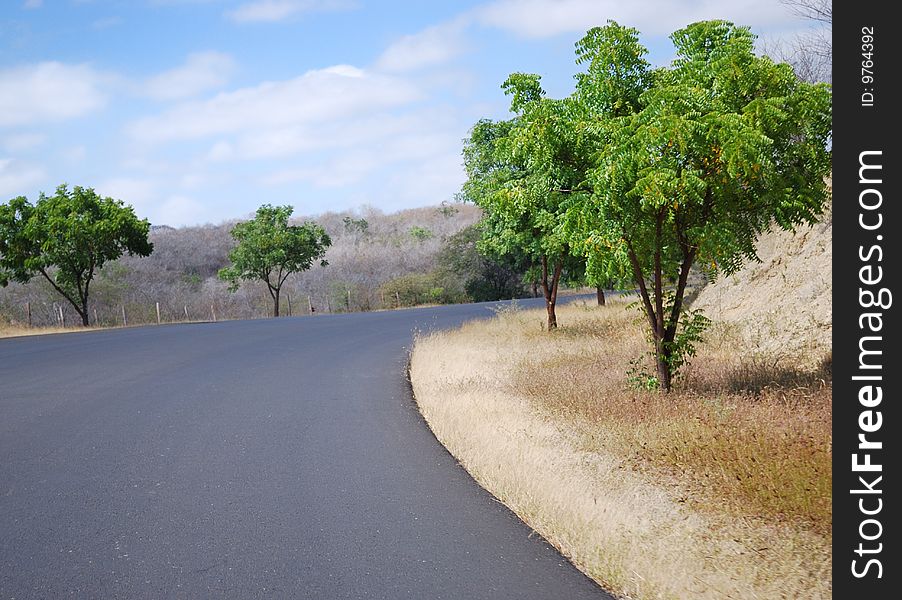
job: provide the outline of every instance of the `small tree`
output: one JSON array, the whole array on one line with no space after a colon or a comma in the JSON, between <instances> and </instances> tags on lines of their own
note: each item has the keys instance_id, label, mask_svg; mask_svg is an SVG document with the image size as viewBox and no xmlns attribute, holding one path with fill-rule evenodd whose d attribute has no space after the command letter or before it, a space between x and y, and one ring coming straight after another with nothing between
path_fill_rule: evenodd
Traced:
<instances>
[{"instance_id":1,"label":"small tree","mask_svg":"<svg viewBox=\"0 0 902 600\"><path fill-rule=\"evenodd\" d=\"M658 71L635 112L596 121L603 141L591 179L595 192L582 206L585 239L627 260L638 288L654 348L658 386L670 391L672 376L689 356L705 322L699 314L686 311L683 301L690 269L697 260L713 275L734 273L747 260L756 260L755 239L775 223L786 230L813 220L822 212L828 197L825 180L830 168L831 96L828 86L799 82L790 66L754 56L751 31L724 21L698 22L671 35L678 54L671 68ZM621 71L614 69L600 81L618 77Z\"/></svg>"},{"instance_id":2,"label":"small tree","mask_svg":"<svg viewBox=\"0 0 902 600\"><path fill-rule=\"evenodd\" d=\"M85 327L90 324L88 307L90 287L97 271L108 261L114 260L126 253L148 257L154 246L148 241L149 225L148 220L139 220L131 207L118 200L100 197L93 189L60 185L52 197L41 194L34 206L24 197L18 197L0 206L0 286L11 280L25 283L39 274L76 309Z\"/></svg>"},{"instance_id":3,"label":"small tree","mask_svg":"<svg viewBox=\"0 0 902 600\"><path fill-rule=\"evenodd\" d=\"M252 220L236 224L231 231L232 236L239 244L229 252L229 258L233 265L219 270L219 277L228 282L230 291L236 291L242 281L263 281L273 301L273 316L278 318L280 311L280 290L290 274L308 270L316 259L325 267L328 261L323 260L326 250L331 244L331 240L322 227L312 222L305 222L300 225L289 225L289 219L293 211L291 206L274 207L268 204L260 207Z\"/></svg>"}]
</instances>

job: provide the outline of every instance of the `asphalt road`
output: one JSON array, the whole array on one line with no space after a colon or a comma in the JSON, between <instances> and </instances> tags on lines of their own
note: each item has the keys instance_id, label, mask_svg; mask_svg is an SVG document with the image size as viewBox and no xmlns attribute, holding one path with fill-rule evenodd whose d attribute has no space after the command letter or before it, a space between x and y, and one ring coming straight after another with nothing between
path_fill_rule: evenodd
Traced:
<instances>
[{"instance_id":1,"label":"asphalt road","mask_svg":"<svg viewBox=\"0 0 902 600\"><path fill-rule=\"evenodd\" d=\"M413 404L404 369L413 331L452 326L470 318L491 315L489 304L372 313L162 326L0 340L0 598L101 598L252 597L428 599L557 599L610 598L473 481L434 438Z\"/></svg>"}]
</instances>

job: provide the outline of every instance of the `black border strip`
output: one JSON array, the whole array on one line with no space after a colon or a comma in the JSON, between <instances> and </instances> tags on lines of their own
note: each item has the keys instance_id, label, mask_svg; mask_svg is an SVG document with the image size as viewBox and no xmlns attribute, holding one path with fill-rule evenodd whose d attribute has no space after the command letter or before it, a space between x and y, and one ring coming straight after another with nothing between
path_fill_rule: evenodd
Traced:
<instances>
[{"instance_id":1,"label":"black border strip","mask_svg":"<svg viewBox=\"0 0 902 600\"><path fill-rule=\"evenodd\" d=\"M902 265L899 240L902 222L899 209L900 151L902 141L898 134L902 105L895 80L901 63L899 22L890 16L890 3L835 3L833 29L834 136L833 140L834 230L834 338L833 342L834 400L833 580L835 598L899 598L900 578L898 519L900 494L889 489L900 490L898 457L900 385L902 366L898 346L900 342L899 311L895 304L902 302L899 285Z\"/></svg>"}]
</instances>

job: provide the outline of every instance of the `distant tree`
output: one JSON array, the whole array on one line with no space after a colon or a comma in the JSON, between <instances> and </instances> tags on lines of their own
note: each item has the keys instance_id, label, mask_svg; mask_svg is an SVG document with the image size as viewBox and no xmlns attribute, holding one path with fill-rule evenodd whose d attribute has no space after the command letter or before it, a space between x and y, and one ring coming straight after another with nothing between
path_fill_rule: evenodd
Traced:
<instances>
[{"instance_id":1,"label":"distant tree","mask_svg":"<svg viewBox=\"0 0 902 600\"><path fill-rule=\"evenodd\" d=\"M433 233L430 229L420 226L413 226L408 229L408 233L415 241L422 242L434 237Z\"/></svg>"},{"instance_id":2,"label":"distant tree","mask_svg":"<svg viewBox=\"0 0 902 600\"><path fill-rule=\"evenodd\" d=\"M343 219L345 230L350 233L359 233L364 236L368 234L369 224L365 218L355 219L350 216L345 216Z\"/></svg>"},{"instance_id":3,"label":"distant tree","mask_svg":"<svg viewBox=\"0 0 902 600\"><path fill-rule=\"evenodd\" d=\"M439 304L444 304L460 300L450 294L438 279L435 273L413 273L390 280L380 287L380 292L386 299L386 305L390 306L394 302L399 302L401 306L413 306L426 303Z\"/></svg>"},{"instance_id":4,"label":"distant tree","mask_svg":"<svg viewBox=\"0 0 902 600\"><path fill-rule=\"evenodd\" d=\"M524 271L516 257L510 255L502 257L484 253L478 248L482 235L479 224L474 224L449 237L445 242L437 257L438 269L441 278L449 283L445 287L449 289L457 289L470 300L477 302L516 298L523 296L523 283Z\"/></svg>"},{"instance_id":5,"label":"distant tree","mask_svg":"<svg viewBox=\"0 0 902 600\"><path fill-rule=\"evenodd\" d=\"M452 217L458 213L459 209L446 200L441 202L438 211L443 217L448 218Z\"/></svg>"},{"instance_id":6,"label":"distant tree","mask_svg":"<svg viewBox=\"0 0 902 600\"><path fill-rule=\"evenodd\" d=\"M219 278L228 282L230 291L237 291L241 281L263 281L273 301L273 317L279 317L281 288L290 274L309 269L315 260L319 260L322 267L328 263L322 258L332 241L322 227L312 222L305 222L300 225L289 225L289 219L293 211L291 206L274 206L267 204L259 208L254 219L236 224L231 231L231 235L239 244L228 253L232 265L219 271Z\"/></svg>"},{"instance_id":7,"label":"distant tree","mask_svg":"<svg viewBox=\"0 0 902 600\"><path fill-rule=\"evenodd\" d=\"M139 220L131 207L118 200L100 197L93 189L75 186L72 190L61 184L52 197L41 194L34 206L24 197L18 197L0 206L0 285L5 285L11 280L25 283L39 274L76 309L85 327L90 324L88 305L91 284L97 271L108 261L115 260L125 253L143 256L151 255L154 246L148 241L149 225L148 220Z\"/></svg>"}]
</instances>

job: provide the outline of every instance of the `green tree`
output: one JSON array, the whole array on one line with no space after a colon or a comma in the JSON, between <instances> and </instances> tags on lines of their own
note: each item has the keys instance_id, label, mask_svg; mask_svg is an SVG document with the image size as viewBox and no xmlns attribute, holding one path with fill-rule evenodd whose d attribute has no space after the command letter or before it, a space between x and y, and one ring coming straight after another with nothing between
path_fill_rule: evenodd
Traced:
<instances>
[{"instance_id":1,"label":"green tree","mask_svg":"<svg viewBox=\"0 0 902 600\"><path fill-rule=\"evenodd\" d=\"M380 287L380 292L385 298L389 306L396 301L402 306L414 306L424 303L447 303L449 300L444 289L434 273L412 273L389 280Z\"/></svg>"},{"instance_id":2,"label":"green tree","mask_svg":"<svg viewBox=\"0 0 902 600\"><path fill-rule=\"evenodd\" d=\"M72 190L61 184L52 197L41 194L34 206L24 197L18 197L0 206L0 284L6 285L10 279L24 284L39 274L76 309L85 327L90 324L88 306L91 284L97 271L108 261L114 260L126 253L142 256L149 256L154 246L148 241L149 223L136 217L133 208L118 200L100 197L93 189L75 186Z\"/></svg>"},{"instance_id":3,"label":"green tree","mask_svg":"<svg viewBox=\"0 0 902 600\"><path fill-rule=\"evenodd\" d=\"M576 74L576 89L570 100L574 107L573 135L579 142L581 167L584 177L579 192L569 200L564 218L564 228L569 234L569 241L574 250L585 257L585 283L596 287L598 305L605 305L604 288L627 285L632 279L632 274L624 257L616 252L610 244L603 244L585 233L596 225L598 215L584 210L593 190L590 180L590 173L596 166L596 158L612 121L636 113L641 106L640 97L650 86L654 78L651 66L644 58L647 51L638 41L638 31L609 21L607 25L590 29L576 44L576 64L585 66L585 71Z\"/></svg>"},{"instance_id":4,"label":"green tree","mask_svg":"<svg viewBox=\"0 0 902 600\"><path fill-rule=\"evenodd\" d=\"M350 233L358 233L362 236L366 237L369 232L369 223L365 218L355 219L350 216L344 216L343 221L345 230Z\"/></svg>"},{"instance_id":5,"label":"green tree","mask_svg":"<svg viewBox=\"0 0 902 600\"><path fill-rule=\"evenodd\" d=\"M452 291L454 296L476 302L489 301L522 297L524 271L513 256L497 256L487 255L479 249L479 243L482 238L482 233L478 223L467 227L449 237L444 243L437 257L438 273L446 288Z\"/></svg>"},{"instance_id":6,"label":"green tree","mask_svg":"<svg viewBox=\"0 0 902 600\"><path fill-rule=\"evenodd\" d=\"M581 106L570 99L556 100L545 98L538 75L514 73L502 84L506 94L512 97L511 110L516 114L512 120L498 122L480 121L474 127L464 149L465 166L469 175L462 196L480 206L484 211L482 248L488 253L501 256L523 254L539 269L541 284L546 303L548 330L557 328L556 303L559 286L565 268L575 266L580 271L582 259L571 246L562 222L568 204L576 196L591 192L585 184L586 172L590 165L584 139L573 126L581 121L576 117Z\"/></svg>"},{"instance_id":7,"label":"green tree","mask_svg":"<svg viewBox=\"0 0 902 600\"><path fill-rule=\"evenodd\" d=\"M273 301L273 316L278 318L279 314L281 288L290 274L309 269L317 259L323 267L328 263L322 258L332 241L322 227L312 222L305 222L300 225L289 225L289 219L294 209L290 206L274 206L267 204L258 209L254 219L236 224L231 231L231 235L239 244L228 253L232 265L220 270L219 277L230 284L229 291L236 291L243 280L264 282Z\"/></svg>"},{"instance_id":8,"label":"green tree","mask_svg":"<svg viewBox=\"0 0 902 600\"><path fill-rule=\"evenodd\" d=\"M434 237L434 233L429 229L425 227L415 225L408 229L408 235L415 240L419 242L423 242Z\"/></svg>"},{"instance_id":9,"label":"green tree","mask_svg":"<svg viewBox=\"0 0 902 600\"><path fill-rule=\"evenodd\" d=\"M615 50L631 65L602 69L579 82L588 97L593 91L623 87L623 73L635 73L636 92L648 85L630 110L596 114L592 122L600 140L597 164L588 178L595 192L576 208L583 239L628 263L637 286L653 344L658 386L670 391L674 374L689 357L706 321L699 314L686 310L683 302L690 269L698 260L713 276L734 273L746 260L756 260L755 241L774 224L785 229L812 222L823 210L828 197L825 179L830 170L831 96L829 86L804 83L795 78L791 66L755 56L751 31L721 20L693 24L671 35L678 54L671 67L643 74L634 54L637 49L634 30L618 43L585 46L584 60L607 64Z\"/></svg>"}]
</instances>

